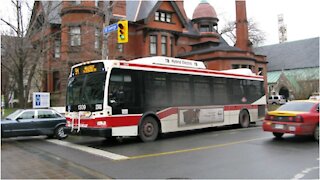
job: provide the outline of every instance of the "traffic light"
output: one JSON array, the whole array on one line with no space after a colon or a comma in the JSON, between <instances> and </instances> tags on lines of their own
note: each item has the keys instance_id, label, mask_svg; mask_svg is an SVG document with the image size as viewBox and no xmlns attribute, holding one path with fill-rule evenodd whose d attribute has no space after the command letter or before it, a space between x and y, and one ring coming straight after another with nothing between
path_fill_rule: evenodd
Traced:
<instances>
[{"instance_id":1,"label":"traffic light","mask_svg":"<svg viewBox=\"0 0 320 180\"><path fill-rule=\"evenodd\" d=\"M122 20L118 22L118 43L127 43L128 41L128 21L126 20Z\"/></svg>"}]
</instances>

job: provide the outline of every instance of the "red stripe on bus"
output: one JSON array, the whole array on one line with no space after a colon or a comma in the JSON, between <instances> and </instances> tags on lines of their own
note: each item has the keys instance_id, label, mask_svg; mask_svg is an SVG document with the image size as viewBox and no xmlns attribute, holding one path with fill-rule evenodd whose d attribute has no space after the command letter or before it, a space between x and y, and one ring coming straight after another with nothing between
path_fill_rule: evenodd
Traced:
<instances>
[{"instance_id":1,"label":"red stripe on bus","mask_svg":"<svg viewBox=\"0 0 320 180\"><path fill-rule=\"evenodd\" d=\"M259 79L263 79L263 76L257 76L259 77L254 76L250 76L246 75L236 74L221 72L209 70L187 69L171 67L165 67L167 66L162 67L162 66L160 67L152 65L145 65L141 64L127 63L121 62L120 65L125 66L131 66L135 67L150 68L156 69L171 70L181 71L192 72L203 73L215 75L226 75L240 77L252 78Z\"/></svg>"},{"instance_id":2,"label":"red stripe on bus","mask_svg":"<svg viewBox=\"0 0 320 180\"><path fill-rule=\"evenodd\" d=\"M101 117L93 119L81 119L80 123L88 125L88 127L101 127L97 125L97 121L106 121L107 125L107 127L116 127L129 126L138 125L139 121L140 120L142 116L141 115L133 116L127 115L129 116L119 116ZM74 119L74 124L76 127L78 123L78 119ZM71 118L67 118L67 121L73 122Z\"/></svg>"},{"instance_id":3,"label":"red stripe on bus","mask_svg":"<svg viewBox=\"0 0 320 180\"><path fill-rule=\"evenodd\" d=\"M229 106L224 106L224 111L231 111L245 109L258 109L258 106L256 105L227 105Z\"/></svg>"},{"instance_id":4,"label":"red stripe on bus","mask_svg":"<svg viewBox=\"0 0 320 180\"><path fill-rule=\"evenodd\" d=\"M175 114L179 113L178 112L177 108L170 108L157 114L160 120L161 119L162 119L171 115Z\"/></svg>"}]
</instances>

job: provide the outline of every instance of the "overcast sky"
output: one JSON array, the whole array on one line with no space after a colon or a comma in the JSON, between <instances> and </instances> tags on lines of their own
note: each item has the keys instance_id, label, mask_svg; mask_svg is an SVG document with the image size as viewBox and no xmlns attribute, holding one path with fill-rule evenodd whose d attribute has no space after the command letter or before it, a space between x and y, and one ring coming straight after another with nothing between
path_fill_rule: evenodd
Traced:
<instances>
[{"instance_id":1,"label":"overcast sky","mask_svg":"<svg viewBox=\"0 0 320 180\"><path fill-rule=\"evenodd\" d=\"M320 18L320 0L251 0L246 0L247 10L247 18L253 18L258 24L258 28L266 33L266 40L265 45L272 44L276 44L279 42L278 33L278 15L283 14L284 18L284 22L287 26L287 41L293 41L297 40L310 38L315 37L319 37L320 29L319 16ZM221 29L226 21L235 20L235 0L207 0L214 8L218 16L219 20L218 26ZM185 9L188 16L191 20L193 12L200 0L185 0Z\"/></svg>"},{"instance_id":2,"label":"overcast sky","mask_svg":"<svg viewBox=\"0 0 320 180\"><path fill-rule=\"evenodd\" d=\"M315 37L319 37L320 30L319 26L320 9L319 11L320 4L320 0L250 0L246 0L247 8L247 18L253 18L258 24L258 28L266 33L266 40L265 45L278 43L278 15L283 14L284 18L284 22L287 26L287 37L288 41L293 41ZM217 13L219 20L218 26L221 30L225 22L235 20L235 0L207 0L214 8ZM13 12L9 2L12 0L1 0L0 12L0 16L6 18ZM184 0L185 9L188 16L191 19L194 10L201 0ZM3 23L1 23L1 30L3 27ZM27 0L32 2L32 0Z\"/></svg>"}]
</instances>

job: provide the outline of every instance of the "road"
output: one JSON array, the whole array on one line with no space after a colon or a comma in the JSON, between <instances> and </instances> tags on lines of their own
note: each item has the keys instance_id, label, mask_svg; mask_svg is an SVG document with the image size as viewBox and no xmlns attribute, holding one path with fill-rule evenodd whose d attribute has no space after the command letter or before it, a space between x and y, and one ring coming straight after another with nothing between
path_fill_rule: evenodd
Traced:
<instances>
[{"instance_id":1,"label":"road","mask_svg":"<svg viewBox=\"0 0 320 180\"><path fill-rule=\"evenodd\" d=\"M285 135L283 139L279 140L275 139L271 133L263 132L260 125L244 129L232 127L212 128L201 130L167 134L155 142L143 143L135 138L126 138L120 139L120 142L109 141L102 138L83 137L71 136L66 141L50 140L41 137L33 138L22 138L5 139L2 141L2 155L6 154L3 147L13 146L17 146L30 153L37 154L40 158L51 162L53 166L58 166L63 169L67 169L67 171L70 175L64 177L79 178L118 178L123 179L132 178L136 179L147 178L167 179L176 178L199 179L199 178L218 179L226 178L231 179L235 178L239 179L319 179L319 145L309 137L301 137L290 135ZM2 178L26 178L7 175L2 169ZM2 157L2 166L9 163L6 158Z\"/></svg>"}]
</instances>

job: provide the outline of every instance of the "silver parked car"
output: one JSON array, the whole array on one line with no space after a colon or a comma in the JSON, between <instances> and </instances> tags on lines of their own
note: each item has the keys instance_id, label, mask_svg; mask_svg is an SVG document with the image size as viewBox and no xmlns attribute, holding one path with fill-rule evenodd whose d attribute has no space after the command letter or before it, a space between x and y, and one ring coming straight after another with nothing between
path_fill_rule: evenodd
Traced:
<instances>
[{"instance_id":1,"label":"silver parked car","mask_svg":"<svg viewBox=\"0 0 320 180\"><path fill-rule=\"evenodd\" d=\"M5 119L1 119L1 138L9 137L26 136L46 135L50 138L54 137L58 139L63 139L67 137L67 134L64 133L64 128L66 124L66 119L60 114L54 110L50 109L19 109L14 112L6 117Z\"/></svg>"},{"instance_id":2,"label":"silver parked car","mask_svg":"<svg viewBox=\"0 0 320 180\"><path fill-rule=\"evenodd\" d=\"M275 104L282 105L286 103L287 101L283 95L272 95L270 96L269 96L268 100L268 104Z\"/></svg>"}]
</instances>

